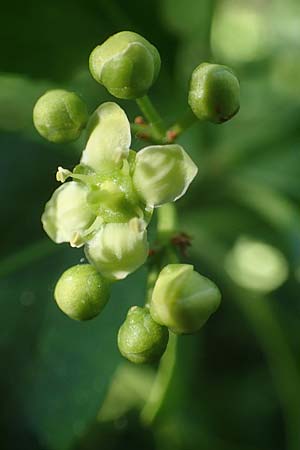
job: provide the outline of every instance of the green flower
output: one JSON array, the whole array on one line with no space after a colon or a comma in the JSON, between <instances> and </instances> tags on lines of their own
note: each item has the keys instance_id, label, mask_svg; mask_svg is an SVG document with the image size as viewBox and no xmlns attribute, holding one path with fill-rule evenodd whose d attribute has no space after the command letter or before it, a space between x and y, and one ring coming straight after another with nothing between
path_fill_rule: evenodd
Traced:
<instances>
[{"instance_id":1,"label":"green flower","mask_svg":"<svg viewBox=\"0 0 300 450\"><path fill-rule=\"evenodd\" d=\"M239 111L240 105L240 87L238 79L232 70L228 67L222 65L206 63L202 63L193 71L190 86L188 101L193 113L201 120L207 120L216 123L222 123L230 119Z\"/></svg>"},{"instance_id":2,"label":"green flower","mask_svg":"<svg viewBox=\"0 0 300 450\"><path fill-rule=\"evenodd\" d=\"M85 126L88 119L87 107L83 101L75 93L60 89L50 90L40 97L36 103L33 112L33 118L34 124L38 132L46 139L55 143L64 143L76 140L80 135L82 130Z\"/></svg>"},{"instance_id":3,"label":"green flower","mask_svg":"<svg viewBox=\"0 0 300 450\"><path fill-rule=\"evenodd\" d=\"M150 308L151 315L156 322L169 328L174 332L180 334L187 334L196 332L203 326L213 312L218 308L221 298L220 292L216 285L210 280L201 275L194 270L192 265L184 264L169 264L161 271L155 285L152 296Z\"/></svg>"},{"instance_id":4,"label":"green flower","mask_svg":"<svg viewBox=\"0 0 300 450\"><path fill-rule=\"evenodd\" d=\"M168 329L156 323L152 318L147 307L142 308L142 307L135 306L130 308L125 321L120 328L118 334L118 346L120 351L123 356L132 362L137 363L149 363L157 361L161 357L165 350L168 342L169 336Z\"/></svg>"},{"instance_id":5,"label":"green flower","mask_svg":"<svg viewBox=\"0 0 300 450\"><path fill-rule=\"evenodd\" d=\"M127 31L122 31L108 38L103 44L96 47L92 52L90 56L89 63L90 70L92 75L98 83L102 84L113 96L123 99L134 99L144 96L157 78L160 68L161 61L157 49L141 36L136 33Z\"/></svg>"},{"instance_id":6,"label":"green flower","mask_svg":"<svg viewBox=\"0 0 300 450\"><path fill-rule=\"evenodd\" d=\"M125 113L117 104L109 102L100 106L91 117L87 127L87 143L82 155L80 164L72 171L58 167L57 180L63 183L69 178L73 179L57 189L46 205L42 220L45 231L57 243L68 242L73 246L79 247L85 244L85 252L89 260L105 278L114 280L123 278L143 264L147 258L148 248L146 227L152 216L153 207L175 200L182 196L197 173L197 167L183 149L177 145L153 146L145 148L137 154L130 149L131 140L130 125Z\"/></svg>"}]
</instances>

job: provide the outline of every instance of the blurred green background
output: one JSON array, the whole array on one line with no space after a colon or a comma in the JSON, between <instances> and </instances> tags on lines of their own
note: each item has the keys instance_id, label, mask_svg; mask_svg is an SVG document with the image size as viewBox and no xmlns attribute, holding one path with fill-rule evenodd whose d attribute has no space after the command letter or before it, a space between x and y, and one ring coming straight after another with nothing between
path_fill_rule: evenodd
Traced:
<instances>
[{"instance_id":1,"label":"blurred green background","mask_svg":"<svg viewBox=\"0 0 300 450\"><path fill-rule=\"evenodd\" d=\"M300 257L300 6L299 0L81 0L19 1L2 4L0 20L1 64L0 68L1 218L1 298L0 445L2 450L90 450L94 449L221 450L300 450L300 305L299 301ZM43 206L57 184L55 178L56 166L73 167L84 145L83 141L67 146L55 146L41 139L32 127L33 104L45 90L56 87L76 90L87 102L90 112L101 102L113 99L89 76L87 60L92 49L112 34L125 29L139 32L157 46L162 56L162 71L150 94L166 121L170 124L186 108L188 83L191 72L202 60L231 65L241 80L241 109L237 117L224 125L197 124L179 139L199 166L199 175L186 196L177 203L182 229L193 237L188 259L199 271L215 280L223 292L222 306L198 335L180 338L172 375L158 414L150 427L142 423L139 413L147 401L155 375L155 367L138 368L123 361L117 349L116 334L130 304L143 304L146 269L140 270L115 287L113 297L102 315L89 323L75 323L60 313L53 300L53 286L62 271L83 258L82 251L52 244L44 234L40 221ZM132 120L138 112L134 102L120 102ZM134 149L144 145L135 140Z\"/></svg>"}]
</instances>

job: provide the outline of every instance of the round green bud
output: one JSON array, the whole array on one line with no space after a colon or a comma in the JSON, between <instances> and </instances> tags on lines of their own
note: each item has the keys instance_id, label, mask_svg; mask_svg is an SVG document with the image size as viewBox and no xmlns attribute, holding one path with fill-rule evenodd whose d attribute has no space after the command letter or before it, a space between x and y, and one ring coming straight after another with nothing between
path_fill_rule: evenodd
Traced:
<instances>
[{"instance_id":1,"label":"round green bud","mask_svg":"<svg viewBox=\"0 0 300 450\"><path fill-rule=\"evenodd\" d=\"M193 71L190 84L188 102L194 114L201 120L206 120L215 123L222 123L230 119L239 111L240 105L240 87L239 82L233 71L228 67L221 65L206 63L202 63Z\"/></svg>"},{"instance_id":2,"label":"round green bud","mask_svg":"<svg viewBox=\"0 0 300 450\"><path fill-rule=\"evenodd\" d=\"M218 307L220 303L221 297L220 291L213 282L193 270L193 266L186 264L169 264L163 268L159 275L154 288L151 301L150 310L152 317L156 322L169 328L175 333L180 334L186 334L193 333L199 330Z\"/></svg>"},{"instance_id":3,"label":"round green bud","mask_svg":"<svg viewBox=\"0 0 300 450\"><path fill-rule=\"evenodd\" d=\"M120 351L123 356L132 362L137 363L147 363L159 360L166 348L169 337L169 333L167 328L156 323L151 316L148 308L135 306L130 308L125 321L119 329L118 338L118 346Z\"/></svg>"},{"instance_id":4,"label":"round green bud","mask_svg":"<svg viewBox=\"0 0 300 450\"><path fill-rule=\"evenodd\" d=\"M108 281L101 276L94 267L88 264L83 264L71 267L62 274L56 285L54 295L58 307L67 315L73 319L82 321L91 319L100 313L108 301L110 293L110 289Z\"/></svg>"},{"instance_id":5,"label":"round green bud","mask_svg":"<svg viewBox=\"0 0 300 450\"><path fill-rule=\"evenodd\" d=\"M98 46L92 51L89 61L89 65L91 73L95 80L104 86L113 96L123 99L132 99L139 98L145 95L156 79L160 69L161 60L157 49L144 38L136 33L127 31L122 31L110 37L102 44Z\"/></svg>"},{"instance_id":6,"label":"round green bud","mask_svg":"<svg viewBox=\"0 0 300 450\"><path fill-rule=\"evenodd\" d=\"M39 134L49 141L56 143L66 143L76 140L80 135L87 122L88 116L87 108L85 104L77 94L65 90L58 89L47 92L36 101L33 112L33 122Z\"/></svg>"}]
</instances>

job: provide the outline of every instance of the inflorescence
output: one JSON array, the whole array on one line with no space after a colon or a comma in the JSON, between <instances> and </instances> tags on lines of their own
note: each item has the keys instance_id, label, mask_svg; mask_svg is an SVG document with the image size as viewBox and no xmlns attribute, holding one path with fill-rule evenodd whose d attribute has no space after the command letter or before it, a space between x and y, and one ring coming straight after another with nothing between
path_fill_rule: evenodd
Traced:
<instances>
[{"instance_id":1,"label":"inflorescence","mask_svg":"<svg viewBox=\"0 0 300 450\"><path fill-rule=\"evenodd\" d=\"M90 57L90 69L93 77L117 98L136 100L148 122L139 116L134 124L140 128L140 136L153 143L137 152L131 149L131 125L123 109L114 102L103 102L89 118L84 102L76 93L60 90L47 91L36 103L33 114L35 127L42 136L52 142L59 143L69 142L78 138L86 128L86 144L78 164L71 170L59 167L55 176L62 185L56 189L46 205L42 218L43 227L50 238L57 243L69 242L72 247L83 247L88 263L74 266L64 272L56 285L54 295L59 308L70 317L76 320L88 320L98 315L109 300L111 284L125 278L145 263L149 254L147 230L155 209L182 197L197 174L197 167L183 147L174 142L183 129L179 122L168 130L151 122L153 115L153 106L146 95L159 73L161 61L157 49L141 36L131 32L120 32L95 48ZM123 356L136 363L157 361L166 349L170 330L177 334L193 333L199 330L219 305L221 297L219 290L213 282L196 272L192 265L168 262L157 274L144 307L132 306L118 334L118 346ZM188 102L190 122L199 119L219 123L228 120L236 114L239 108L239 82L231 69L215 64L202 63L192 73Z\"/></svg>"}]
</instances>

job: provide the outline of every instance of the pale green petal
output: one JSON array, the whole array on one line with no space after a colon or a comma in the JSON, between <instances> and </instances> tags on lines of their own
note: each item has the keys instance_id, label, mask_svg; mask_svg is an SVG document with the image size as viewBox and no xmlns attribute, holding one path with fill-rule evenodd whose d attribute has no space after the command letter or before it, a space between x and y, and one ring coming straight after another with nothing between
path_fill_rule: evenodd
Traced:
<instances>
[{"instance_id":1,"label":"pale green petal","mask_svg":"<svg viewBox=\"0 0 300 450\"><path fill-rule=\"evenodd\" d=\"M116 103L108 102L101 105L92 115L87 127L88 138L86 147L82 155L81 162L87 165L98 172L103 172L112 170L121 165L123 159L127 158L131 141L131 137L130 124L124 111Z\"/></svg>"},{"instance_id":2,"label":"pale green petal","mask_svg":"<svg viewBox=\"0 0 300 450\"><path fill-rule=\"evenodd\" d=\"M159 206L165 203L175 201L183 195L196 175L198 170L195 164L181 146L177 145L158 145L147 147L137 153L135 170L133 176L133 180L135 188L145 203L151 206Z\"/></svg>"},{"instance_id":3,"label":"pale green petal","mask_svg":"<svg viewBox=\"0 0 300 450\"><path fill-rule=\"evenodd\" d=\"M42 216L42 221L44 229L51 239L56 243L69 242L75 246L77 246L75 241L77 235L85 231L91 224L95 220L95 216L88 206L86 199L88 193L88 189L84 184L73 181L66 183L57 189L56 189L51 198L46 205L45 210Z\"/></svg>"},{"instance_id":4,"label":"pale green petal","mask_svg":"<svg viewBox=\"0 0 300 450\"><path fill-rule=\"evenodd\" d=\"M91 240L87 242L85 249L86 255L88 259L98 270L105 277L116 280L125 278L128 274L133 272L145 262L148 254L148 250L147 235L144 222L136 218L127 223L110 223L103 225Z\"/></svg>"}]
</instances>

